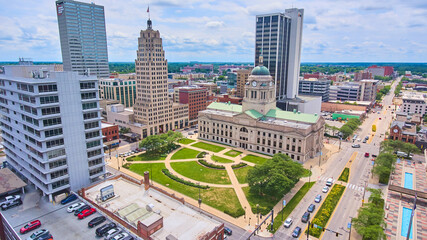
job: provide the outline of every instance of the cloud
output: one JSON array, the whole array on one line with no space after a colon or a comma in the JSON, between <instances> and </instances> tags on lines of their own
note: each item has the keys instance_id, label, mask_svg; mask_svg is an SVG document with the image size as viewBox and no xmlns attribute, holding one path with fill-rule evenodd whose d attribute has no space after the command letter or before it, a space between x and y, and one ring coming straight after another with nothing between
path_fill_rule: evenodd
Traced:
<instances>
[{"instance_id":1,"label":"cloud","mask_svg":"<svg viewBox=\"0 0 427 240\"><path fill-rule=\"evenodd\" d=\"M224 22L220 21L209 21L211 22L207 22L205 25L206 27L211 28L218 28L224 26Z\"/></svg>"}]
</instances>

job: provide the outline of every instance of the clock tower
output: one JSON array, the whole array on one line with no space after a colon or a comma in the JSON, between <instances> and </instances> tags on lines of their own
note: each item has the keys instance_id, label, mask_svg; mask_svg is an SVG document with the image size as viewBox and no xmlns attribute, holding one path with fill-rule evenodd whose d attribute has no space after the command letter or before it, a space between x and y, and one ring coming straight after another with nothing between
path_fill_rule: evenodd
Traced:
<instances>
[{"instance_id":1,"label":"clock tower","mask_svg":"<svg viewBox=\"0 0 427 240\"><path fill-rule=\"evenodd\" d=\"M263 115L266 115L268 111L272 109L276 109L275 86L274 82L271 76L269 71L266 67L261 65L254 68L251 73L245 86L244 96L242 104L242 108L243 112L253 109L257 111ZM260 62L262 65L262 55L260 58Z\"/></svg>"}]
</instances>

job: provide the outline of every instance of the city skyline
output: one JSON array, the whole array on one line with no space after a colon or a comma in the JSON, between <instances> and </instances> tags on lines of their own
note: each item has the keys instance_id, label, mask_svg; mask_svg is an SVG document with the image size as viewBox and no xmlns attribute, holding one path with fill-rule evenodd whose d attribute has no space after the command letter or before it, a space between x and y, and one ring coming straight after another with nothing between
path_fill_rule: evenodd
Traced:
<instances>
[{"instance_id":1,"label":"city skyline","mask_svg":"<svg viewBox=\"0 0 427 240\"><path fill-rule=\"evenodd\" d=\"M202 61L209 62L253 62L255 31L254 15L281 12L290 7L303 8L305 12L301 62L426 62L427 45L423 41L427 35L427 4L423 1L411 1L410 3L401 1L351 1L343 2L321 1L287 1L283 2L275 1L265 4L255 1L236 1L232 2L220 1L203 1L193 0L182 3L175 0L162 0L150 4L150 12L154 29L162 31L166 57L169 62ZM54 1L29 2L22 4L1 0L5 10L0 19L4 23L0 29L0 61L15 61L20 57L28 57L38 61L61 61L61 53ZM95 1L94 3L105 6L105 12L109 61L114 62L131 62L135 59L136 40L147 19L147 2L130 1L123 5L117 5L113 0Z\"/></svg>"}]
</instances>

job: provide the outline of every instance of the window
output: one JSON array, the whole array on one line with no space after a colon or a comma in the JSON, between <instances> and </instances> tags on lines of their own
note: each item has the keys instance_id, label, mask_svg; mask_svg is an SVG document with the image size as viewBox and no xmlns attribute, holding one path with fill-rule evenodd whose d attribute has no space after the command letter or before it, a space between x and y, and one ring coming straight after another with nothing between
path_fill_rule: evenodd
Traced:
<instances>
[{"instance_id":1,"label":"window","mask_svg":"<svg viewBox=\"0 0 427 240\"><path fill-rule=\"evenodd\" d=\"M42 114L43 116L47 115L58 114L60 113L60 108L58 107L53 107L49 108L43 108L42 110Z\"/></svg>"},{"instance_id":2,"label":"window","mask_svg":"<svg viewBox=\"0 0 427 240\"><path fill-rule=\"evenodd\" d=\"M43 125L46 126L50 126L57 125L62 123L61 118L53 118L51 119L47 119L43 120Z\"/></svg>"},{"instance_id":3,"label":"window","mask_svg":"<svg viewBox=\"0 0 427 240\"><path fill-rule=\"evenodd\" d=\"M88 93L83 93L82 92L81 97L83 100L87 99L91 99L96 98L96 92L90 92Z\"/></svg>"},{"instance_id":4,"label":"window","mask_svg":"<svg viewBox=\"0 0 427 240\"><path fill-rule=\"evenodd\" d=\"M100 132L98 131L92 131L94 132L89 132L85 134L86 138L86 139L95 138L93 137L98 137L100 136Z\"/></svg>"},{"instance_id":5,"label":"window","mask_svg":"<svg viewBox=\"0 0 427 240\"><path fill-rule=\"evenodd\" d=\"M87 149L92 148L98 146L102 145L101 144L100 140L95 140L97 141L93 141L86 143L87 147Z\"/></svg>"},{"instance_id":6,"label":"window","mask_svg":"<svg viewBox=\"0 0 427 240\"><path fill-rule=\"evenodd\" d=\"M80 89L91 89L95 88L95 82L83 82L85 83L80 83Z\"/></svg>"},{"instance_id":7,"label":"window","mask_svg":"<svg viewBox=\"0 0 427 240\"><path fill-rule=\"evenodd\" d=\"M87 113L83 114L83 116L84 120L96 118L98 117L98 112L89 112L91 113Z\"/></svg>"},{"instance_id":8,"label":"window","mask_svg":"<svg viewBox=\"0 0 427 240\"><path fill-rule=\"evenodd\" d=\"M99 159L92 160L88 162L89 167L90 167L101 164L103 162L102 159L103 158L97 158Z\"/></svg>"},{"instance_id":9,"label":"window","mask_svg":"<svg viewBox=\"0 0 427 240\"><path fill-rule=\"evenodd\" d=\"M66 159L63 159L49 163L49 168L52 169L62 166L67 164Z\"/></svg>"},{"instance_id":10,"label":"window","mask_svg":"<svg viewBox=\"0 0 427 240\"><path fill-rule=\"evenodd\" d=\"M51 179L54 179L65 175L68 174L68 169L62 169L64 170L60 170L56 172L51 173Z\"/></svg>"},{"instance_id":11,"label":"window","mask_svg":"<svg viewBox=\"0 0 427 240\"><path fill-rule=\"evenodd\" d=\"M89 103L83 103L82 106L83 110L92 109L97 108L97 102L91 102Z\"/></svg>"},{"instance_id":12,"label":"window","mask_svg":"<svg viewBox=\"0 0 427 240\"><path fill-rule=\"evenodd\" d=\"M48 104L55 103L59 102L59 100L58 96L48 96L44 97L40 97L40 104Z\"/></svg>"},{"instance_id":13,"label":"window","mask_svg":"<svg viewBox=\"0 0 427 240\"><path fill-rule=\"evenodd\" d=\"M56 182L52 183L52 188L54 189L58 188L62 186L64 186L68 184L69 184L69 179L63 179L63 180Z\"/></svg>"},{"instance_id":14,"label":"window","mask_svg":"<svg viewBox=\"0 0 427 240\"><path fill-rule=\"evenodd\" d=\"M98 150L91 151L87 153L88 158L90 158L101 154L101 149L96 149Z\"/></svg>"},{"instance_id":15,"label":"window","mask_svg":"<svg viewBox=\"0 0 427 240\"><path fill-rule=\"evenodd\" d=\"M63 134L63 132L62 128L56 128L58 129L54 129L45 131L45 136L46 138L59 135Z\"/></svg>"},{"instance_id":16,"label":"window","mask_svg":"<svg viewBox=\"0 0 427 240\"><path fill-rule=\"evenodd\" d=\"M56 84L53 84L49 85L42 85L38 86L39 92L39 93L52 92L56 92L57 90L57 86Z\"/></svg>"},{"instance_id":17,"label":"window","mask_svg":"<svg viewBox=\"0 0 427 240\"><path fill-rule=\"evenodd\" d=\"M48 158L49 159L55 158L60 156L64 156L65 154L65 149L58 149L54 150L47 152Z\"/></svg>"},{"instance_id":18,"label":"window","mask_svg":"<svg viewBox=\"0 0 427 240\"><path fill-rule=\"evenodd\" d=\"M99 167L101 168L97 168L89 171L90 175L91 176L101 173L104 171L103 168L104 167Z\"/></svg>"},{"instance_id":19,"label":"window","mask_svg":"<svg viewBox=\"0 0 427 240\"><path fill-rule=\"evenodd\" d=\"M64 140L62 138L60 139L56 139L51 141L47 141L46 143L46 147L49 148L50 148L62 145L64 144Z\"/></svg>"},{"instance_id":20,"label":"window","mask_svg":"<svg viewBox=\"0 0 427 240\"><path fill-rule=\"evenodd\" d=\"M99 127L99 122L89 122L91 123L86 123L84 124L85 128L85 130L93 128L95 128Z\"/></svg>"}]
</instances>

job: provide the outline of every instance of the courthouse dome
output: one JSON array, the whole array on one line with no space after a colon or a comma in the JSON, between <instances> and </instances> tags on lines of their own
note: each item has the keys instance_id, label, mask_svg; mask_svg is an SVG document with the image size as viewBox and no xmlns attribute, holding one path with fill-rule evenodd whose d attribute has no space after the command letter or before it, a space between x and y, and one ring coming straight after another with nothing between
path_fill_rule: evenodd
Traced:
<instances>
[{"instance_id":1,"label":"courthouse dome","mask_svg":"<svg viewBox=\"0 0 427 240\"><path fill-rule=\"evenodd\" d=\"M264 66L258 66L256 67L252 70L251 75L270 75L270 73L268 69Z\"/></svg>"}]
</instances>

